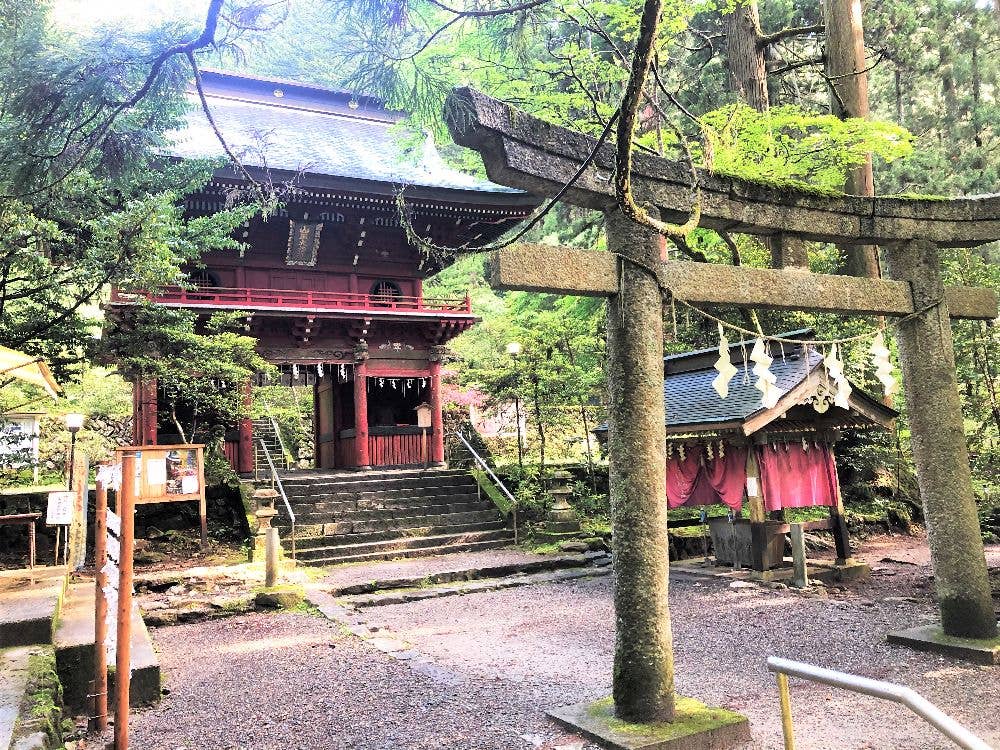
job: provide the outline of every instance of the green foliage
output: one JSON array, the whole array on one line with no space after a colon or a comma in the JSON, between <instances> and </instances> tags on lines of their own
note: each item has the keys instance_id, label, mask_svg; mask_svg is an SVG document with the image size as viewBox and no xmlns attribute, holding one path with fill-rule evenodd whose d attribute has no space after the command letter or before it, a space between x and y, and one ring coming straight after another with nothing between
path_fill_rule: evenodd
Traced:
<instances>
[{"instance_id":1,"label":"green foliage","mask_svg":"<svg viewBox=\"0 0 1000 750\"><path fill-rule=\"evenodd\" d=\"M146 289L181 281L183 265L197 261L203 251L238 248L230 231L247 217L250 207L185 221L181 199L208 180L211 165L193 162L175 163L160 157L167 131L177 126L184 111L184 72L175 59L168 60L146 96L127 106L144 82L153 53L169 46L187 30L174 28L86 37L58 31L48 21L48 4L25 0L5 3L0 33L0 182L0 343L49 358L59 379L80 375L79 364L94 352L94 333L101 326L98 305L109 284Z\"/></svg>"},{"instance_id":2,"label":"green foliage","mask_svg":"<svg viewBox=\"0 0 1000 750\"><path fill-rule=\"evenodd\" d=\"M215 314L201 331L196 326L196 315L188 311L149 305L138 305L128 319L115 325L108 333L105 344L123 372L156 378L167 406L165 417L187 443L197 438L217 441L227 425L249 414L241 388L257 371L269 371L270 367L255 351L256 340L243 334L246 316L236 312Z\"/></svg>"},{"instance_id":3,"label":"green foliage","mask_svg":"<svg viewBox=\"0 0 1000 750\"><path fill-rule=\"evenodd\" d=\"M783 185L841 191L848 171L865 163L867 156L872 154L888 163L912 153L911 136L903 127L890 123L857 119L841 120L833 115L812 113L797 105L777 106L762 114L743 104L733 104L706 113L701 118L707 143L701 155L705 164L721 174Z\"/></svg>"}]
</instances>

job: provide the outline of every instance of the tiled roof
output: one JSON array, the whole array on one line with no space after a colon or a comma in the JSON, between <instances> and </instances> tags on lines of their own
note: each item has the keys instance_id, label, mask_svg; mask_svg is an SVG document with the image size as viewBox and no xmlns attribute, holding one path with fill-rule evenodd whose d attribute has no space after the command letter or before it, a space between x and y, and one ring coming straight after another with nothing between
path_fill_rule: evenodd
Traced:
<instances>
[{"instance_id":1,"label":"tiled roof","mask_svg":"<svg viewBox=\"0 0 1000 750\"><path fill-rule=\"evenodd\" d=\"M402 114L385 110L374 99L355 99L349 93L330 91L292 83L205 71L203 83L211 113L228 144L246 166L386 183L485 193L522 193L457 171L445 165L429 136L408 137L405 145L399 124ZM194 92L185 128L172 134L171 154L184 158L222 157L224 152L200 106Z\"/></svg>"},{"instance_id":2,"label":"tiled roof","mask_svg":"<svg viewBox=\"0 0 1000 750\"><path fill-rule=\"evenodd\" d=\"M726 399L721 399L712 387L712 381L719 373L712 367L685 372L671 373L665 376L664 391L668 426L691 425L726 422L741 422L761 409L761 392L754 387L756 377L752 372L753 362L745 370L741 355L731 350L731 359L739 371L729 383L729 393ZM809 350L807 363L799 351L784 358L776 357L770 368L777 378L777 386L784 393L802 382L813 368L820 363L822 356L814 350Z\"/></svg>"},{"instance_id":3,"label":"tiled roof","mask_svg":"<svg viewBox=\"0 0 1000 750\"><path fill-rule=\"evenodd\" d=\"M764 409L761 402L761 392L754 387L756 377L752 371L753 363L744 361L743 350L749 356L753 341L730 344L730 359L739 372L730 380L728 397L722 400L711 386L718 373L713 366L717 356L717 349L704 349L665 357L664 396L667 428L679 428L689 426L695 431L707 429L707 425L740 424ZM776 377L776 386L784 393L801 384L821 363L823 355L814 349L786 343L780 346L772 344L770 351L773 361L769 369ZM888 415L895 415L893 411L851 383L855 398ZM811 328L781 333L781 338L808 340L816 334ZM605 422L596 431L608 430Z\"/></svg>"}]
</instances>

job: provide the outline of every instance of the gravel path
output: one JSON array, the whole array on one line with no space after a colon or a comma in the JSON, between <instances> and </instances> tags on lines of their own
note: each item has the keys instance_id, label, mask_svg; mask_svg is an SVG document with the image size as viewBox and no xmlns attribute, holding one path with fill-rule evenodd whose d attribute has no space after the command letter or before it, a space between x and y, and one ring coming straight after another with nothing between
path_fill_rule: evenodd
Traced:
<instances>
[{"instance_id":1,"label":"gravel path","mask_svg":"<svg viewBox=\"0 0 1000 750\"><path fill-rule=\"evenodd\" d=\"M169 693L158 706L132 714L131 746L145 750L369 750L518 749L537 746L518 735L529 731L545 737L544 747L554 747L575 739L551 726L516 688L497 679L473 683L415 674L404 661L391 659L323 618L304 614L258 614L154 630Z\"/></svg>"},{"instance_id":2,"label":"gravel path","mask_svg":"<svg viewBox=\"0 0 1000 750\"><path fill-rule=\"evenodd\" d=\"M442 572L482 567L524 563L545 558L547 556L513 549L499 549L477 552L466 552L371 563L344 565L331 568L329 575L322 579L324 583L337 588L373 581L401 577L421 577Z\"/></svg>"},{"instance_id":3,"label":"gravel path","mask_svg":"<svg viewBox=\"0 0 1000 750\"><path fill-rule=\"evenodd\" d=\"M418 670L379 651L322 618L303 614L252 615L153 630L170 693L158 706L133 716L133 746L145 750L194 750L310 748L453 750L579 750L585 743L562 732L543 715L546 707L602 697L610 691L614 625L610 578L534 586L366 609L367 624L410 644L423 663ZM782 746L774 679L763 666L767 655L776 654L912 686L999 748L1000 667L979 667L884 644L885 631L933 620L936 612L926 586L926 565L876 562L890 553L874 550L878 576L848 592L819 597L762 588L731 588L726 581L676 576L670 594L679 691L748 714L752 720L753 750L779 750ZM793 707L800 750L932 750L951 747L902 707L793 680ZM385 575L366 565L362 580Z\"/></svg>"}]
</instances>

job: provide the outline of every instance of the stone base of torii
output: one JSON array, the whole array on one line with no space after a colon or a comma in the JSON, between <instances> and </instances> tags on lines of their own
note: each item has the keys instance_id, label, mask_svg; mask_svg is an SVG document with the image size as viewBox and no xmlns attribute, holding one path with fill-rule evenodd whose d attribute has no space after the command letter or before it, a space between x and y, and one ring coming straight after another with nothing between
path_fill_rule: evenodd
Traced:
<instances>
[{"instance_id":1,"label":"stone base of torii","mask_svg":"<svg viewBox=\"0 0 1000 750\"><path fill-rule=\"evenodd\" d=\"M821 196L700 173L701 227L768 236L774 249L774 269L752 269L686 262L661 262L659 234L627 220L619 211L612 188L613 145L595 150L596 140L577 132L554 126L469 89L455 90L445 113L455 141L481 152L490 180L541 195L561 194L563 202L604 211L609 254L538 246L515 246L495 253L490 262L493 285L500 289L608 297L607 353L610 480L613 534L616 643L613 676L613 714L619 720L650 723L679 717L673 686L672 645L667 597L668 555L665 492L665 415L663 399L663 291L687 302L901 318L896 333L918 478L929 535L941 621L940 631L959 654L963 643L972 651L997 639L997 627L974 497L954 362L950 317L990 320L997 316L997 297L990 289L943 286L938 247L975 246L1000 239L1000 197L933 200ZM663 221L685 220L691 211L690 169L682 163L641 155L636 157L632 183L636 198ZM882 246L890 280L811 274L804 265L803 240ZM702 738L707 744L647 744L643 747L725 747L727 740ZM593 157L569 190L564 189L592 153Z\"/></svg>"}]
</instances>

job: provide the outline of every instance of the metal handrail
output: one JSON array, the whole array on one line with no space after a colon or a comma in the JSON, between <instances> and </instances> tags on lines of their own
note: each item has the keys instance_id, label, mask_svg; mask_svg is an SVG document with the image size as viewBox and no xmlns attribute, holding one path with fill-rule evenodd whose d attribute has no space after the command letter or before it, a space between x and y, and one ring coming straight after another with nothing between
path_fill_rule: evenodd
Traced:
<instances>
[{"instance_id":1,"label":"metal handrail","mask_svg":"<svg viewBox=\"0 0 1000 750\"><path fill-rule=\"evenodd\" d=\"M477 464L484 470L493 482L496 487L506 496L511 505L512 515L514 529L514 539L515 545L518 541L517 512L517 500L493 471L485 460L479 455L468 441L461 433L456 431L454 434L462 443Z\"/></svg>"},{"instance_id":2,"label":"metal handrail","mask_svg":"<svg viewBox=\"0 0 1000 750\"><path fill-rule=\"evenodd\" d=\"M790 708L788 676L795 677L902 704L962 748L969 750L994 750L991 746L942 711L911 688L905 686L818 667L810 664L777 657L768 657L767 668L777 675L785 745L785 750L794 750L794 739Z\"/></svg>"},{"instance_id":3,"label":"metal handrail","mask_svg":"<svg viewBox=\"0 0 1000 750\"><path fill-rule=\"evenodd\" d=\"M296 559L296 517L291 507L279 476L266 445L263 440L258 439L258 444L263 452L271 473L271 481L272 489L277 489L282 500L289 517L291 525L291 555L293 560Z\"/></svg>"},{"instance_id":4,"label":"metal handrail","mask_svg":"<svg viewBox=\"0 0 1000 750\"><path fill-rule=\"evenodd\" d=\"M286 446L283 439L280 428L271 411L269 401L266 398L262 399L268 417L278 441L281 452L284 465L286 469L291 468L290 463L291 453Z\"/></svg>"}]
</instances>

